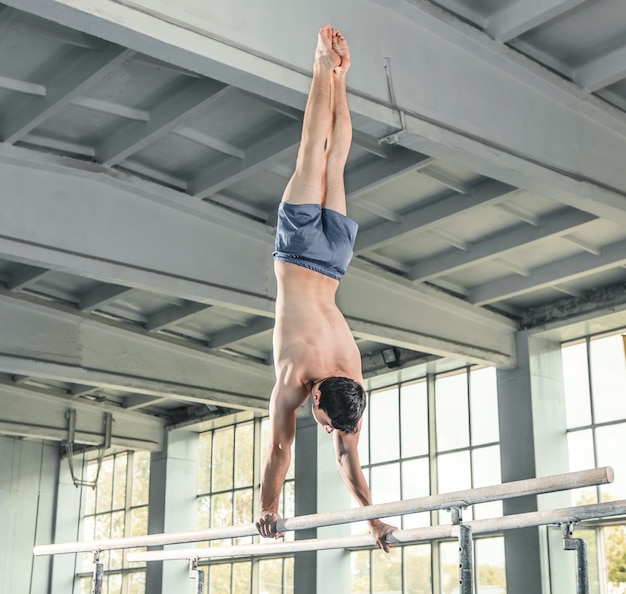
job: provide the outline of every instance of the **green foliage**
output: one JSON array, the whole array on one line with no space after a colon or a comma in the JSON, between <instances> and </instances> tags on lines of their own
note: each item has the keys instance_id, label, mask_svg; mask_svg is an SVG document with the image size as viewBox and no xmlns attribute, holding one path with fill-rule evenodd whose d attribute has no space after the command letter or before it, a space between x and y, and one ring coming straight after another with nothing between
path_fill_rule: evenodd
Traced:
<instances>
[{"instance_id":1,"label":"green foliage","mask_svg":"<svg viewBox=\"0 0 626 594\"><path fill-rule=\"evenodd\" d=\"M616 584L621 584L626 583L626 527L622 526L616 526L614 527L608 527L604 529L605 545L608 567L608 581Z\"/></svg>"}]
</instances>

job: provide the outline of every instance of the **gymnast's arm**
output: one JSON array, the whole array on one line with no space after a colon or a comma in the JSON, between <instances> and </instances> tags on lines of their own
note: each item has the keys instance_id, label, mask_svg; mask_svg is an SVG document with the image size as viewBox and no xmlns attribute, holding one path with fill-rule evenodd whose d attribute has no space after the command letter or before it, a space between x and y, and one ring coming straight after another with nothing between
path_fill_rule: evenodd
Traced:
<instances>
[{"instance_id":1,"label":"gymnast's arm","mask_svg":"<svg viewBox=\"0 0 626 594\"><path fill-rule=\"evenodd\" d=\"M356 501L362 506L372 505L371 493L360 464L358 453L358 442L360 431L360 424L356 433L345 433L335 430L333 436L338 469L343 479ZM377 547L381 548L386 552L390 552L390 546L386 539L386 535L398 529L377 519L368 520L370 532L375 538Z\"/></svg>"},{"instance_id":2,"label":"gymnast's arm","mask_svg":"<svg viewBox=\"0 0 626 594\"><path fill-rule=\"evenodd\" d=\"M256 524L257 529L261 535L267 538L274 537L279 539L284 533L276 533L276 523L281 517L278 513L279 499L291 459L291 447L295 436L296 426L296 411L290 405L299 395L303 391L302 387L297 388L286 386L280 381L274 386L270 402L270 429L268 449L262 471L260 498L260 509Z\"/></svg>"}]
</instances>

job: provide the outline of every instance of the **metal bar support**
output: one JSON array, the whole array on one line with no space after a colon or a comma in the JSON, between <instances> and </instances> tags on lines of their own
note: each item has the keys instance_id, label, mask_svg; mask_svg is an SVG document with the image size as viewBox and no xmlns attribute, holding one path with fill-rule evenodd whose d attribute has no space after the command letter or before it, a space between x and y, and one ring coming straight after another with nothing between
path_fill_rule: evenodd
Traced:
<instances>
[{"instance_id":1,"label":"metal bar support","mask_svg":"<svg viewBox=\"0 0 626 594\"><path fill-rule=\"evenodd\" d=\"M196 594L204 594L205 574L204 570L198 569L198 558L194 558L189 560L189 567L190 579L196 580Z\"/></svg>"},{"instance_id":2,"label":"metal bar support","mask_svg":"<svg viewBox=\"0 0 626 594\"><path fill-rule=\"evenodd\" d=\"M452 525L458 528L459 560L459 594L473 594L473 570L472 537L472 529L470 525L463 524L462 517L463 507L454 507L449 509L452 515Z\"/></svg>"},{"instance_id":3,"label":"metal bar support","mask_svg":"<svg viewBox=\"0 0 626 594\"><path fill-rule=\"evenodd\" d=\"M103 590L103 582L104 570L103 565L100 561L100 550L93 550L93 562L92 587L91 594L102 594Z\"/></svg>"},{"instance_id":4,"label":"metal bar support","mask_svg":"<svg viewBox=\"0 0 626 594\"><path fill-rule=\"evenodd\" d=\"M589 586L588 563L587 546L585 540L581 538L573 538L573 522L568 522L561 525L563 541L563 550L576 550L576 557L577 574L576 578L577 588L577 594L590 594Z\"/></svg>"}]
</instances>

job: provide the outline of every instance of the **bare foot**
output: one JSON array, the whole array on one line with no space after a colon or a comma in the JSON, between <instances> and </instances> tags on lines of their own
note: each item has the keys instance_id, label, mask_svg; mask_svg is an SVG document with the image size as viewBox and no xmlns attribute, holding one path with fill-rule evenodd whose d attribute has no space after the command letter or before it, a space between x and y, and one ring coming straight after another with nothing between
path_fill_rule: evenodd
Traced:
<instances>
[{"instance_id":1,"label":"bare foot","mask_svg":"<svg viewBox=\"0 0 626 594\"><path fill-rule=\"evenodd\" d=\"M339 30L333 29L332 32L332 50L338 55L341 60L339 64L335 66L335 71L340 72L347 72L351 65L350 58L350 53L348 43Z\"/></svg>"},{"instance_id":2,"label":"bare foot","mask_svg":"<svg viewBox=\"0 0 626 594\"><path fill-rule=\"evenodd\" d=\"M315 64L325 68L333 69L341 66L341 58L334 49L333 30L330 25L326 25L319 30L315 59Z\"/></svg>"}]
</instances>

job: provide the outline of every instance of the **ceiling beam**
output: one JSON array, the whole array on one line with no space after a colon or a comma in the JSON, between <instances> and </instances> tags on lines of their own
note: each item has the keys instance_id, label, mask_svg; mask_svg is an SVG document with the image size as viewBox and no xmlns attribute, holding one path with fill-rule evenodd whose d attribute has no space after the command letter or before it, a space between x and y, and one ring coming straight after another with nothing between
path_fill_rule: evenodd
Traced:
<instances>
[{"instance_id":1,"label":"ceiling beam","mask_svg":"<svg viewBox=\"0 0 626 594\"><path fill-rule=\"evenodd\" d=\"M373 162L369 162L356 170L347 170L345 176L345 185L347 200L349 206L357 205L366 208L359 200L362 195L375 189L411 171L415 171L432 163L431 157L400 147L395 147L388 154L387 159L377 159Z\"/></svg>"},{"instance_id":2,"label":"ceiling beam","mask_svg":"<svg viewBox=\"0 0 626 594\"><path fill-rule=\"evenodd\" d=\"M48 80L43 81L46 91L45 97L30 97L23 101L17 102L12 112L8 114L3 121L3 126L0 132L3 142L12 144L18 141L75 98L131 57L135 53L118 46L108 45L102 49L82 51L81 56L76 58L67 69L53 72Z\"/></svg>"},{"instance_id":3,"label":"ceiling beam","mask_svg":"<svg viewBox=\"0 0 626 594\"><path fill-rule=\"evenodd\" d=\"M2 413L0 421L0 434L62 442L67 441L69 437L67 415L68 410L76 410L75 444L99 447L104 444L104 414L108 412L113 415L111 446L152 451L160 451L164 445L165 427L164 420L148 415L129 411L116 407L111 407L74 400L69 397L25 386L10 385L0 382L0 409Z\"/></svg>"},{"instance_id":4,"label":"ceiling beam","mask_svg":"<svg viewBox=\"0 0 626 594\"><path fill-rule=\"evenodd\" d=\"M169 327L185 321L204 311L208 310L211 306L205 304L193 302L188 302L181 306L177 305L168 306L156 312L150 316L144 325L147 330L154 332L163 330Z\"/></svg>"},{"instance_id":5,"label":"ceiling beam","mask_svg":"<svg viewBox=\"0 0 626 594\"><path fill-rule=\"evenodd\" d=\"M202 402L241 409L265 410L273 382L273 374L266 366L218 354L192 344L147 332L139 328L84 314L70 308L45 302L28 296L18 296L8 293L0 296L0 318L6 320L0 340L0 372L103 388L107 388L194 402Z\"/></svg>"},{"instance_id":6,"label":"ceiling beam","mask_svg":"<svg viewBox=\"0 0 626 594\"><path fill-rule=\"evenodd\" d=\"M267 318L257 318L249 324L245 326L234 326L211 335L209 341L211 348L218 349L227 347L252 337L270 332L274 326L274 320Z\"/></svg>"},{"instance_id":7,"label":"ceiling beam","mask_svg":"<svg viewBox=\"0 0 626 594\"><path fill-rule=\"evenodd\" d=\"M585 2L587 0L514 0L498 10L486 19L485 29L494 38L504 42L508 42L517 37L562 15Z\"/></svg>"},{"instance_id":8,"label":"ceiling beam","mask_svg":"<svg viewBox=\"0 0 626 594\"><path fill-rule=\"evenodd\" d=\"M400 224L385 222L363 231L358 235L355 244L355 254L362 255L402 238L402 236L432 229L455 217L465 214L471 210L499 202L518 189L496 181L491 180L475 185L469 195L460 195L455 192L447 192L438 198L425 205L403 214Z\"/></svg>"},{"instance_id":9,"label":"ceiling beam","mask_svg":"<svg viewBox=\"0 0 626 594\"><path fill-rule=\"evenodd\" d=\"M255 224L241 216L208 207L206 212L184 207L184 194L123 176L97 165L71 162L52 156L0 145L0 177L5 180L4 207L12 211L12 217L0 217L0 256L11 260L209 305L217 304L227 309L268 318L273 317L275 287L271 270L272 230L265 225ZM473 313L462 299L427 298L424 292L396 275L389 275L382 286L376 272L362 280L354 261L341 285L340 292L346 316L356 319L389 319L389 303L393 303L393 321L377 324L379 342L385 343L390 327L405 327L408 318L416 340L412 350L429 352L421 340L424 335L437 336L440 343L447 343L455 354L471 340L458 341L458 329L447 323L438 327L437 319L454 320L470 332L480 336L485 361L492 353L504 353L509 362L515 357L509 342L511 327L497 323L475 307ZM511 187L493 182L492 195L500 196ZM406 282L412 289L411 295L396 303L397 291L406 292ZM51 187L64 194L63 201L57 200L47 190ZM361 299L366 292L376 295L376 299ZM250 394L258 387L257 383L246 388ZM26 230L18 221L31 221ZM38 163L37 167L24 167L19 164ZM221 258L206 258L210 253L220 254ZM238 250L224 250L234 242ZM484 332L485 318L491 330ZM91 383L75 378L74 383ZM165 233L169 242L161 241ZM471 204L472 197L463 196ZM118 217L123 208L124 218Z\"/></svg>"},{"instance_id":10,"label":"ceiling beam","mask_svg":"<svg viewBox=\"0 0 626 594\"><path fill-rule=\"evenodd\" d=\"M512 320L486 310L477 308L436 288L425 285L416 285L405 279L359 260L354 260L342 282L342 286L338 296L338 303L356 336L421 352L456 358L461 357L468 361L487 363L501 367L515 364L516 353L513 342L516 326Z\"/></svg>"},{"instance_id":11,"label":"ceiling beam","mask_svg":"<svg viewBox=\"0 0 626 594\"><path fill-rule=\"evenodd\" d=\"M102 308L117 299L134 291L134 289L123 286L107 284L101 284L81 295L79 299L78 307L81 311L88 312Z\"/></svg>"},{"instance_id":12,"label":"ceiling beam","mask_svg":"<svg viewBox=\"0 0 626 594\"><path fill-rule=\"evenodd\" d=\"M526 247L543 240L568 233L596 219L593 215L568 208L563 208L541 219L537 226L531 226L524 224L515 225L482 240L470 245L467 252L452 250L433 258L429 258L415 264L410 270L408 276L411 280L422 282L440 276L448 275L466 267L475 265L522 247Z\"/></svg>"},{"instance_id":13,"label":"ceiling beam","mask_svg":"<svg viewBox=\"0 0 626 594\"><path fill-rule=\"evenodd\" d=\"M579 254L540 266L531 270L528 277L508 276L473 287L470 291L470 302L482 305L509 298L528 292L577 279L609 269L626 262L626 241L619 241L603 247L601 256L596 256L589 253Z\"/></svg>"},{"instance_id":14,"label":"ceiling beam","mask_svg":"<svg viewBox=\"0 0 626 594\"><path fill-rule=\"evenodd\" d=\"M626 78L626 46L621 46L580 66L575 69L573 76L574 81L583 88L591 92L596 92L617 82Z\"/></svg>"},{"instance_id":15,"label":"ceiling beam","mask_svg":"<svg viewBox=\"0 0 626 594\"><path fill-rule=\"evenodd\" d=\"M109 137L96 148L96 159L106 165L115 165L172 131L184 121L225 96L229 90L227 86L212 80L196 80L188 84L181 84L173 93L150 112L150 118L148 122L131 122Z\"/></svg>"},{"instance_id":16,"label":"ceiling beam","mask_svg":"<svg viewBox=\"0 0 626 594\"><path fill-rule=\"evenodd\" d=\"M351 70L349 96L354 128L376 138L386 137L406 148L452 162L465 168L613 220L626 222L626 172L621 165L621 156L626 153L626 120L623 113L483 32L425 0L371 0L367 14L350 34L361 54ZM247 3L248 20L235 22L227 3L209 14L173 3L138 7L107 0L77 8L72 0L5 0L6 4L80 30L98 30L99 37L285 105L303 110L310 85L311 45L286 43L271 32L288 26L294 39L308 39L311 35L311 22L323 21L328 11L338 14L333 0L321 0L308 8L310 18L303 19L294 5L286 7L275 0L260 4ZM389 82L384 72L385 57L393 61L394 72L404 74L394 79L395 105L389 101ZM345 0L340 11L348 17L361 10L358 0ZM450 80L468 80L464 94L449 93ZM256 26L271 12L276 14L273 28ZM580 138L594 138L594 143L581 143ZM375 31L380 43L370 43ZM502 95L512 99L502 103Z\"/></svg>"},{"instance_id":17,"label":"ceiling beam","mask_svg":"<svg viewBox=\"0 0 626 594\"><path fill-rule=\"evenodd\" d=\"M199 198L206 198L232 184L251 175L258 170L268 167L269 163L296 149L299 145L301 134L301 124L291 123L248 148L243 159L236 159L232 158L211 168L200 174L189 183L189 192Z\"/></svg>"},{"instance_id":18,"label":"ceiling beam","mask_svg":"<svg viewBox=\"0 0 626 594\"><path fill-rule=\"evenodd\" d=\"M48 269L34 266L28 266L24 265L19 267L11 276L7 285L10 290L15 291L24 289L35 283L52 272Z\"/></svg>"}]
</instances>

